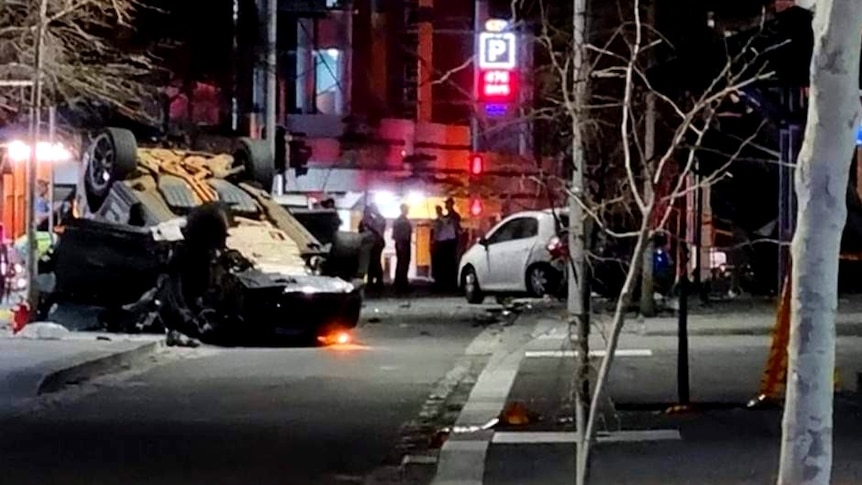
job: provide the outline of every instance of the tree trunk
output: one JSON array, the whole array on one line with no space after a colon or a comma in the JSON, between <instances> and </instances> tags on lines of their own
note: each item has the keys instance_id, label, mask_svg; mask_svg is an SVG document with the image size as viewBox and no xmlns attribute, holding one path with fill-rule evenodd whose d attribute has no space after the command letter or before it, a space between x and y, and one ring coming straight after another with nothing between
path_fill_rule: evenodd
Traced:
<instances>
[{"instance_id":1,"label":"tree trunk","mask_svg":"<svg viewBox=\"0 0 862 485\"><path fill-rule=\"evenodd\" d=\"M646 242L646 248L642 259L641 278L641 288L639 306L641 317L654 317L656 313L654 269L654 257L655 247L651 236ZM651 179L656 168L654 162L655 148L656 101L654 92L647 92L645 103L644 136L644 158L647 169L645 176ZM655 1L650 1L647 7L645 24L654 28L655 8ZM647 179L644 184L644 198L651 201L654 197L655 186ZM649 49L648 54L651 62L653 56L653 50Z\"/></svg>"},{"instance_id":2,"label":"tree trunk","mask_svg":"<svg viewBox=\"0 0 862 485\"><path fill-rule=\"evenodd\" d=\"M833 376L835 360L835 316L837 304L837 283L840 242L846 218L846 194L852 150L860 115L859 90L860 34L862 30L862 3L857 0L818 0L813 25L815 44L811 67L811 87L805 138L796 169L796 191L798 199L797 228L792 245L792 298L787 391L780 456L779 485L829 485L832 461L832 428Z\"/></svg>"}]
</instances>

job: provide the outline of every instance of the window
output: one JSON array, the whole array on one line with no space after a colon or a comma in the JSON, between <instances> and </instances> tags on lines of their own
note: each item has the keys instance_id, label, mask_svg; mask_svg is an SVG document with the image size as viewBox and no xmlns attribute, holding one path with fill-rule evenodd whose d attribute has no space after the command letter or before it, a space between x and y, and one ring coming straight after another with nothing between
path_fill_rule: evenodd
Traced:
<instances>
[{"instance_id":1,"label":"window","mask_svg":"<svg viewBox=\"0 0 862 485\"><path fill-rule=\"evenodd\" d=\"M538 221L534 218L528 217L513 219L501 226L488 238L489 244L496 244L513 240L522 239L533 237L538 234Z\"/></svg>"},{"instance_id":2,"label":"window","mask_svg":"<svg viewBox=\"0 0 862 485\"><path fill-rule=\"evenodd\" d=\"M315 102L318 113L338 115L343 113L343 96L344 84L342 64L343 51L331 48L314 51L315 75Z\"/></svg>"},{"instance_id":3,"label":"window","mask_svg":"<svg viewBox=\"0 0 862 485\"><path fill-rule=\"evenodd\" d=\"M520 223L518 227L518 231L513 239L525 239L537 236L538 234L538 228L539 224L537 218L524 218L520 219Z\"/></svg>"}]
</instances>

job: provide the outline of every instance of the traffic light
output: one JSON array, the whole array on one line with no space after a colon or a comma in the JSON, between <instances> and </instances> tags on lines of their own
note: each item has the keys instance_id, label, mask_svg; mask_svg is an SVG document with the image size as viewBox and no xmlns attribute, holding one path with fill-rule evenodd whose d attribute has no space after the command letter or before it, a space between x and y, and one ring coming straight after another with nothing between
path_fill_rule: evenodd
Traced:
<instances>
[{"instance_id":1,"label":"traffic light","mask_svg":"<svg viewBox=\"0 0 862 485\"><path fill-rule=\"evenodd\" d=\"M483 211L483 204L481 198L473 197L470 202L470 208L469 206L470 213L473 217L477 217L481 215Z\"/></svg>"},{"instance_id":2,"label":"traffic light","mask_svg":"<svg viewBox=\"0 0 862 485\"><path fill-rule=\"evenodd\" d=\"M484 157L479 154L474 154L470 156L469 167L469 172L471 176L477 176L481 175L484 171Z\"/></svg>"},{"instance_id":3,"label":"traffic light","mask_svg":"<svg viewBox=\"0 0 862 485\"><path fill-rule=\"evenodd\" d=\"M292 134L289 138L287 143L289 152L288 162L289 168L295 169L296 176L302 176L307 174L308 170L308 163L312 155L312 148L307 143L303 134Z\"/></svg>"}]
</instances>

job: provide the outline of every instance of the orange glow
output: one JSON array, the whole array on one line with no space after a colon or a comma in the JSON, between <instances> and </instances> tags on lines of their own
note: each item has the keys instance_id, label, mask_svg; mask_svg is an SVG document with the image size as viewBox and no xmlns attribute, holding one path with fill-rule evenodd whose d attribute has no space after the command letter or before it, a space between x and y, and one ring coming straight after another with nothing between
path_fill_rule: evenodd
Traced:
<instances>
[{"instance_id":1,"label":"orange glow","mask_svg":"<svg viewBox=\"0 0 862 485\"><path fill-rule=\"evenodd\" d=\"M350 343L351 339L351 337L349 333L345 332L342 332L338 333L335 339L336 339L336 343L339 344L344 345Z\"/></svg>"},{"instance_id":2,"label":"orange glow","mask_svg":"<svg viewBox=\"0 0 862 485\"><path fill-rule=\"evenodd\" d=\"M352 343L352 335L347 331L342 330L338 330L323 336L319 336L318 340L321 344L329 346L337 345L340 346L344 346Z\"/></svg>"}]
</instances>

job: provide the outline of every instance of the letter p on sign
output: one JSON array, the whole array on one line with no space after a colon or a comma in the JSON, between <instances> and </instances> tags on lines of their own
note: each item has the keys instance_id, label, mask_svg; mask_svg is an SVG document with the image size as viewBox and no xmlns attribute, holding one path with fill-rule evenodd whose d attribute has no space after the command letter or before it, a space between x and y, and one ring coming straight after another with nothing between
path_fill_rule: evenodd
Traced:
<instances>
[{"instance_id":1,"label":"letter p on sign","mask_svg":"<svg viewBox=\"0 0 862 485\"><path fill-rule=\"evenodd\" d=\"M479 35L479 67L482 69L499 69L510 70L516 68L516 38L513 32L497 33L484 32Z\"/></svg>"}]
</instances>

